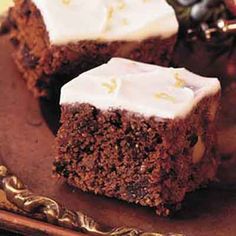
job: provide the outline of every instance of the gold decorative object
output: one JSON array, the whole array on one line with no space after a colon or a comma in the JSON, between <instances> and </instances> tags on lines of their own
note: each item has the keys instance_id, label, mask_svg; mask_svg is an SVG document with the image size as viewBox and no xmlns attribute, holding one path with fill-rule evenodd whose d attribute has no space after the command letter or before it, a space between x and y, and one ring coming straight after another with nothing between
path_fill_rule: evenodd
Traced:
<instances>
[{"instance_id":1,"label":"gold decorative object","mask_svg":"<svg viewBox=\"0 0 236 236\"><path fill-rule=\"evenodd\" d=\"M236 19L230 20L220 19L213 23L214 24L209 25L205 23L202 23L200 29L188 29L187 33L190 41L194 41L198 39L199 36L207 41L209 41L213 39L214 37L218 37L220 35L236 34Z\"/></svg>"},{"instance_id":2,"label":"gold decorative object","mask_svg":"<svg viewBox=\"0 0 236 236\"><path fill-rule=\"evenodd\" d=\"M77 211L72 211L65 208L61 205L52 199L46 197L35 195L34 193L27 189L25 185L15 176L9 173L8 169L4 166L0 166L0 186L6 195L7 200L12 204L16 206L19 210L29 214L38 219L42 219L49 223L71 229L88 234L105 235L118 236L184 236L181 234L168 234L152 233L144 232L138 229L123 227L114 228L112 229L98 223L94 220L81 212Z\"/></svg>"}]
</instances>

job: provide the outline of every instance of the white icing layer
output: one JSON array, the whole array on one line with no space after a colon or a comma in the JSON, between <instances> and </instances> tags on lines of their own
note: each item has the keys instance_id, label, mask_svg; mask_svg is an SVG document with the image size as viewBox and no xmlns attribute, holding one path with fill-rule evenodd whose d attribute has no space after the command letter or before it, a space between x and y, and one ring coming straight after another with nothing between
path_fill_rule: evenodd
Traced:
<instances>
[{"instance_id":1,"label":"white icing layer","mask_svg":"<svg viewBox=\"0 0 236 236\"><path fill-rule=\"evenodd\" d=\"M188 114L199 101L206 96L217 93L220 89L219 79L202 77L192 73L184 69L178 69L168 68L152 65L136 62L130 60L118 58L113 58L108 63L84 73L67 84L62 87L60 104L88 103L103 110L120 108L147 116L155 116L172 119L178 117L182 117Z\"/></svg>"},{"instance_id":2,"label":"white icing layer","mask_svg":"<svg viewBox=\"0 0 236 236\"><path fill-rule=\"evenodd\" d=\"M64 44L81 40L100 40L104 41L123 40L142 40L151 37L159 36L164 38L169 37L177 33L178 29L178 25L174 10L171 6L167 4L166 0L32 0L41 13L49 35L50 42L53 44Z\"/></svg>"}]
</instances>

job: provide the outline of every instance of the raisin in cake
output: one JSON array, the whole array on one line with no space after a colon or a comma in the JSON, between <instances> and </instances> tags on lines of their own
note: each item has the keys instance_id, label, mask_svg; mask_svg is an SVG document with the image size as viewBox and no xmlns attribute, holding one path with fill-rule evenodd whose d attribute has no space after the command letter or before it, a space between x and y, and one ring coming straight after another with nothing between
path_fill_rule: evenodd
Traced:
<instances>
[{"instance_id":1,"label":"raisin in cake","mask_svg":"<svg viewBox=\"0 0 236 236\"><path fill-rule=\"evenodd\" d=\"M67 179L68 183L85 191L116 198L146 206L154 207L158 215L168 215L179 207L184 198L185 194L214 179L218 164L218 157L216 149L216 137L215 122L220 94L220 85L218 79L201 77L183 69L166 68L114 57L108 63L82 74L67 84L63 86L60 99L62 113L61 120L62 125L58 132L56 140L56 158L54 166L56 172Z\"/></svg>"},{"instance_id":2,"label":"raisin in cake","mask_svg":"<svg viewBox=\"0 0 236 236\"><path fill-rule=\"evenodd\" d=\"M165 0L150 0L148 1L140 0L55 0L51 1L47 0L15 0L15 6L10 10L6 25L11 25L10 29L11 39L16 49L14 59L19 69L22 73L27 82L28 88L33 91L36 96L49 96L54 88L70 80L82 72L95 67L106 62L112 57L123 57L154 64L169 65L178 30L178 25L174 10Z\"/></svg>"}]
</instances>

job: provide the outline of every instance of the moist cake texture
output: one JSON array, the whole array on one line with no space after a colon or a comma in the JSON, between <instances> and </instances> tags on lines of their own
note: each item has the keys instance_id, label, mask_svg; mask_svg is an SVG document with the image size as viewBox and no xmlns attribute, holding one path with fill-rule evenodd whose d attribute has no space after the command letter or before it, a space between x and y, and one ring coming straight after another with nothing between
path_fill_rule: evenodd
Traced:
<instances>
[{"instance_id":1,"label":"moist cake texture","mask_svg":"<svg viewBox=\"0 0 236 236\"><path fill-rule=\"evenodd\" d=\"M12 42L16 49L13 57L19 69L22 73L27 82L28 88L34 92L35 96L50 96L54 89L75 77L86 70L93 68L106 62L112 57L123 57L154 64L165 65L169 65L176 40L178 25L174 10L165 0L153 0L149 1L137 0L89 0L85 1L81 0L72 0L68 1L58 0L53 1L43 0L15 0L15 5L9 12L8 18L4 25L8 27L10 32Z\"/></svg>"},{"instance_id":2,"label":"moist cake texture","mask_svg":"<svg viewBox=\"0 0 236 236\"><path fill-rule=\"evenodd\" d=\"M106 64L84 73L64 86L61 91L61 127L58 132L56 140L56 158L54 164L54 171L67 179L68 183L83 190L106 196L113 197L138 204L155 208L158 215L166 216L179 209L186 193L192 191L214 179L218 164L218 155L216 149L216 139L215 122L220 94L220 85L217 79L200 77L184 69L167 68L141 63L119 58L113 58Z\"/></svg>"}]
</instances>

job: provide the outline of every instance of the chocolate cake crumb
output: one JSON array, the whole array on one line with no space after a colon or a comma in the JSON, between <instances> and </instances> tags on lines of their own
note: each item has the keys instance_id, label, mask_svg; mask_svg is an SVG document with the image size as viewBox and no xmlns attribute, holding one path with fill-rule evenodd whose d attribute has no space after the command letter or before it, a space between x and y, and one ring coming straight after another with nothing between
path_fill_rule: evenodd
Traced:
<instances>
[{"instance_id":1,"label":"chocolate cake crumb","mask_svg":"<svg viewBox=\"0 0 236 236\"><path fill-rule=\"evenodd\" d=\"M214 179L219 161L215 146L216 142L215 123L209 120L210 115L206 108L219 99L219 94L203 99L187 117L175 119L161 119L157 117L147 117L126 110L112 109L103 111L85 103L67 104L62 105L61 127L58 132L56 140L56 158L54 162L54 171L67 179L68 183L85 191L116 198L146 206L155 208L158 215L167 216L180 209L181 203L184 199L186 194L196 189ZM203 141L205 148L204 155L196 160L192 160L196 149L200 147L199 140Z\"/></svg>"}]
</instances>

